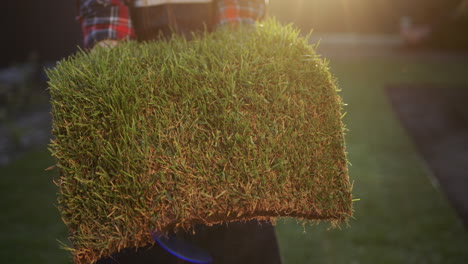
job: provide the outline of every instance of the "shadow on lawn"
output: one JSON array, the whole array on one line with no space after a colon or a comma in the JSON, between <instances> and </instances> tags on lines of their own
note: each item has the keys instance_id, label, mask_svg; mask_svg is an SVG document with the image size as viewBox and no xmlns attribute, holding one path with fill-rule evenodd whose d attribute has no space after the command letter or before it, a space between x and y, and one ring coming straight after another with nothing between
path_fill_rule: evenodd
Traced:
<instances>
[{"instance_id":1,"label":"shadow on lawn","mask_svg":"<svg viewBox=\"0 0 468 264\"><path fill-rule=\"evenodd\" d=\"M468 86L459 87L425 84L413 85L409 84L387 85L387 91L395 110L435 177L467 228L468 228L468 115L468 107L465 102L468 97Z\"/></svg>"}]
</instances>

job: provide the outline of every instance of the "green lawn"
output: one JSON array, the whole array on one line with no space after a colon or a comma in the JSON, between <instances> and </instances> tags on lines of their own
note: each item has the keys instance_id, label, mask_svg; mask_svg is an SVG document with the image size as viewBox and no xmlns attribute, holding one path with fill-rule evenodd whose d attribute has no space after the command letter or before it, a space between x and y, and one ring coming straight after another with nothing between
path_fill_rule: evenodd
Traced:
<instances>
[{"instance_id":1,"label":"green lawn","mask_svg":"<svg viewBox=\"0 0 468 264\"><path fill-rule=\"evenodd\" d=\"M44 149L32 152L7 167L0 167L0 210L1 214L0 221L1 230L0 235L0 259L2 263L17 264L48 264L71 263L71 258L68 253L61 249L57 240L66 241L67 232L56 207L56 195L58 189L53 182L55 174L44 169L54 164L48 150Z\"/></svg>"},{"instance_id":2,"label":"green lawn","mask_svg":"<svg viewBox=\"0 0 468 264\"><path fill-rule=\"evenodd\" d=\"M355 219L350 222L350 228L327 231L328 225L321 225L307 228L305 234L302 227L291 219L277 226L277 231L285 264L308 263L468 263L468 233L463 227L442 193L433 186L425 164L415 151L414 147L392 110L384 91L384 85L394 82L449 84L468 84L468 63L413 61L406 59L365 59L360 61L355 60L339 61L335 60L331 65L331 70L339 80L343 98L347 104L345 122L350 131L347 134L347 149L351 165L350 170L351 179L354 183L354 197L362 199L355 203Z\"/></svg>"},{"instance_id":3,"label":"green lawn","mask_svg":"<svg viewBox=\"0 0 468 264\"><path fill-rule=\"evenodd\" d=\"M454 212L442 194L433 187L425 166L415 151L411 142L392 111L383 89L386 83L397 82L455 84L468 84L468 64L460 62L428 62L405 59L383 59L343 60L335 59L331 64L331 70L338 79L344 99L347 104L345 122L350 130L347 135L349 158L352 164L350 171L354 186L354 197L362 199L355 203L355 217L348 228L327 230L328 224L306 227L306 234L301 225L290 219L278 223L277 232L285 264L322 263L468 263L468 233L457 219ZM57 189L52 182L55 174L43 170L54 163L46 149L33 152L7 167L0 167L1 214L0 255L2 263L40 264L71 263L68 254L59 248L58 240L66 240L67 232L54 205Z\"/></svg>"}]
</instances>

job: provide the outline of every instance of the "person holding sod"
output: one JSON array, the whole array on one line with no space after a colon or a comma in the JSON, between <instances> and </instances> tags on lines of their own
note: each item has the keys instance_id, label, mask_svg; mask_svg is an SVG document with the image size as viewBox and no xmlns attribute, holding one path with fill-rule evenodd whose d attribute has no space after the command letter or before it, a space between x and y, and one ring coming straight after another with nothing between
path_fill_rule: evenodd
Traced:
<instances>
[{"instance_id":1,"label":"person holding sod","mask_svg":"<svg viewBox=\"0 0 468 264\"><path fill-rule=\"evenodd\" d=\"M84 44L86 48L91 48L97 45L114 46L118 41L136 39L141 41L158 39L162 36L168 36L174 32L190 37L192 32L206 30L211 31L219 27L228 25L235 26L242 24L252 24L265 16L266 10L266 0L77 0L79 12L78 20L81 25L84 38Z\"/></svg>"},{"instance_id":2,"label":"person holding sod","mask_svg":"<svg viewBox=\"0 0 468 264\"><path fill-rule=\"evenodd\" d=\"M120 41L129 40L148 41L168 37L174 33L190 38L192 32L208 30L212 31L224 26L237 26L243 24L252 24L265 16L266 0L91 0L78 0L79 18L84 38L84 44L87 49L91 49L96 46L113 47ZM97 264L110 263L132 264L147 263L215 263L219 264L236 263L267 263L272 264L281 263L274 229L272 225L266 222L250 221L245 223L231 223L227 225L216 225L211 227L200 225L194 227L195 234L184 232L174 233L167 237L154 233L153 237L158 243L151 247L134 249L127 248L115 253L111 257L99 260Z\"/></svg>"}]
</instances>

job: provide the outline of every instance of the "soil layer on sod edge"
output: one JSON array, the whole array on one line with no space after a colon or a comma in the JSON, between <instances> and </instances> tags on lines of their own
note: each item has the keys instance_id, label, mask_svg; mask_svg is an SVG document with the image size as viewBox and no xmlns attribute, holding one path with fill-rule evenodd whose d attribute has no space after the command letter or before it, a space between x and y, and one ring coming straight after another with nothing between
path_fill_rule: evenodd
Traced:
<instances>
[{"instance_id":1,"label":"soil layer on sod edge","mask_svg":"<svg viewBox=\"0 0 468 264\"><path fill-rule=\"evenodd\" d=\"M456 87L437 85L394 84L386 87L387 92L396 113L432 172L441 188L445 193L449 200L464 223L468 228L468 109L466 99L468 95L468 87Z\"/></svg>"}]
</instances>

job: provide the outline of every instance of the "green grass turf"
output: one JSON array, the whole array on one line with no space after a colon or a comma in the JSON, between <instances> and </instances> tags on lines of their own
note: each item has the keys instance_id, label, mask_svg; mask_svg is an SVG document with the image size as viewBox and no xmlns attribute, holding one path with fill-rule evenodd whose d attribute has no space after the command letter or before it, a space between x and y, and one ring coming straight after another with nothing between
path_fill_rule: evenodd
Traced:
<instances>
[{"instance_id":1,"label":"green grass turf","mask_svg":"<svg viewBox=\"0 0 468 264\"><path fill-rule=\"evenodd\" d=\"M279 221L276 228L284 264L321 263L363 263L367 264L384 263L465 263L468 258L468 236L444 197L431 184L424 166L392 111L383 91L384 84L391 82L454 84L468 84L468 67L466 63L446 62L425 62L406 59L367 59L362 61L333 59L330 70L338 77L344 100L349 104L346 108L348 113L344 120L350 130L347 134L349 158L352 164L350 174L354 184L354 196L362 200L355 203L355 214L349 228L327 231L328 225L307 227L304 234L302 226L293 220ZM45 149L29 155L9 166L0 168L0 212L1 216L0 255L2 262L14 264L41 264L70 263L68 253L60 249L56 239L64 240L67 235L66 228L53 205L58 190L52 185L53 174L42 170L54 163Z\"/></svg>"},{"instance_id":2,"label":"green grass turf","mask_svg":"<svg viewBox=\"0 0 468 264\"><path fill-rule=\"evenodd\" d=\"M316 221L345 222L352 214L351 194L343 138L342 103L326 62L316 55L313 47L290 26L282 26L271 19L254 26L220 30L187 41L179 37L164 41L144 43L127 42L112 49L98 49L62 60L56 69L49 71L54 140L50 147L60 170L60 207L63 219L69 228L76 262L82 264L92 262L125 247L146 245L154 241L149 234L150 230L166 231L178 227L190 228L194 223L213 224L254 219L272 220L287 216Z\"/></svg>"}]
</instances>

